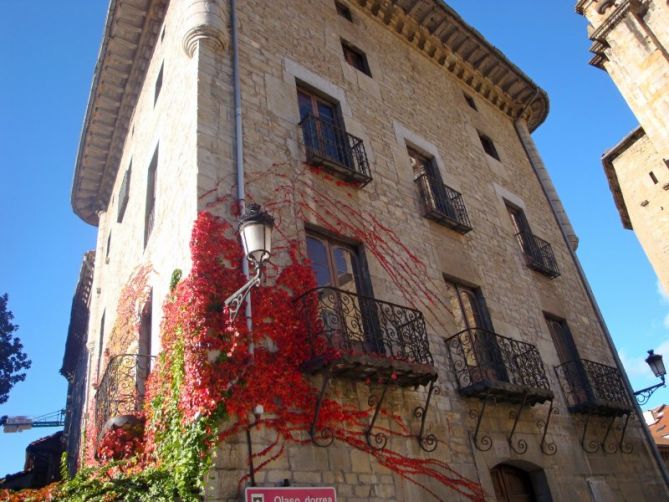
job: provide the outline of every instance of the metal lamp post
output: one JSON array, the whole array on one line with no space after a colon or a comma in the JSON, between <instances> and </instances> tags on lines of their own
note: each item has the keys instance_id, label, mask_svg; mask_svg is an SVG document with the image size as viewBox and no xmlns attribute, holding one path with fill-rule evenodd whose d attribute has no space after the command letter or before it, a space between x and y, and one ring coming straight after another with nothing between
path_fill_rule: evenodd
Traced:
<instances>
[{"instance_id":1,"label":"metal lamp post","mask_svg":"<svg viewBox=\"0 0 669 502\"><path fill-rule=\"evenodd\" d=\"M249 294L252 288L258 286L261 282L265 264L271 256L272 232L274 225L274 218L266 212L257 204L250 204L240 219L239 232L245 256L254 267L255 273L242 287L225 300L224 304L230 310L230 319L235 320L241 306Z\"/></svg>"},{"instance_id":2,"label":"metal lamp post","mask_svg":"<svg viewBox=\"0 0 669 502\"><path fill-rule=\"evenodd\" d=\"M648 357L644 360L649 366L655 376L661 379L660 382L652 386L634 392L635 397L640 406L647 403L653 393L658 389L666 386L665 379L666 371L662 355L658 354L655 354L653 350L648 350Z\"/></svg>"}]
</instances>

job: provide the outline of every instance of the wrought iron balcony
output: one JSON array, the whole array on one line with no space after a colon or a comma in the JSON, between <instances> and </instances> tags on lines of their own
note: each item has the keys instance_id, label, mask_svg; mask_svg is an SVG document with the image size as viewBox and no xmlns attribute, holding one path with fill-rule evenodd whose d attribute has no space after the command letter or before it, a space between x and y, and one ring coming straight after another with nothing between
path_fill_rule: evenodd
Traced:
<instances>
[{"instance_id":1,"label":"wrought iron balcony","mask_svg":"<svg viewBox=\"0 0 669 502\"><path fill-rule=\"evenodd\" d=\"M424 317L420 311L329 287L312 289L296 299L308 331L311 358L303 368L309 372L316 372L328 368L333 374L358 380L379 377L385 380L392 379L396 384L408 386L424 385L436 379L437 375L430 350Z\"/></svg>"},{"instance_id":2,"label":"wrought iron balcony","mask_svg":"<svg viewBox=\"0 0 669 502\"><path fill-rule=\"evenodd\" d=\"M133 354L122 354L111 357L96 393L96 406L95 421L96 429L101 436L108 427L108 422L118 417L134 415L142 411L145 392L145 383L151 368L152 356Z\"/></svg>"},{"instance_id":3,"label":"wrought iron balcony","mask_svg":"<svg viewBox=\"0 0 669 502\"><path fill-rule=\"evenodd\" d=\"M467 329L446 340L447 349L461 395L483 398L495 398L501 401L512 402L523 402L529 405L551 400L553 396L540 354L534 345L516 340L482 329Z\"/></svg>"},{"instance_id":4,"label":"wrought iron balcony","mask_svg":"<svg viewBox=\"0 0 669 502\"><path fill-rule=\"evenodd\" d=\"M524 253L527 265L531 268L551 278L559 277L560 273L551 245L544 240L528 232L519 232L516 237Z\"/></svg>"},{"instance_id":5,"label":"wrought iron balcony","mask_svg":"<svg viewBox=\"0 0 669 502\"><path fill-rule=\"evenodd\" d=\"M419 175L415 180L419 188L424 216L440 223L460 233L465 234L472 230L467 211L461 194L455 190L442 183L426 173Z\"/></svg>"},{"instance_id":6,"label":"wrought iron balcony","mask_svg":"<svg viewBox=\"0 0 669 502\"><path fill-rule=\"evenodd\" d=\"M565 363L555 368L561 386L571 412L608 416L621 416L630 413L632 409L632 403L623 382L623 378L618 368L584 359L580 359Z\"/></svg>"},{"instance_id":7,"label":"wrought iron balcony","mask_svg":"<svg viewBox=\"0 0 669 502\"><path fill-rule=\"evenodd\" d=\"M300 123L303 134L308 163L314 165L322 165L335 175L347 181L354 182L363 186L371 181L369 163L364 145L362 140L348 133L341 127L329 120L315 117L309 114Z\"/></svg>"}]
</instances>

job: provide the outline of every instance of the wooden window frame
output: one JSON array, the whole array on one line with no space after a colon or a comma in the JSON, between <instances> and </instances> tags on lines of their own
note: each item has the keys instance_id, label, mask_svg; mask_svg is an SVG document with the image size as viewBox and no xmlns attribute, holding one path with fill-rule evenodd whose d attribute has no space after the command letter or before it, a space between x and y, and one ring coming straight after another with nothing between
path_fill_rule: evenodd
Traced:
<instances>
[{"instance_id":1,"label":"wooden window frame","mask_svg":"<svg viewBox=\"0 0 669 502\"><path fill-rule=\"evenodd\" d=\"M372 76L367 57L364 51L349 42L342 39L341 42L343 54L344 58L348 64L372 78Z\"/></svg>"}]
</instances>

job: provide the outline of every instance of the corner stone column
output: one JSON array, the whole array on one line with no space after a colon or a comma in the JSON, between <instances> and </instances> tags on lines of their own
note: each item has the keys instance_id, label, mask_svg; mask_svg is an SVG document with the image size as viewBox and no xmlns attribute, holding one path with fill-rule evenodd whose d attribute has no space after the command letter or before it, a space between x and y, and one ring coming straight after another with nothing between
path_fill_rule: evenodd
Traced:
<instances>
[{"instance_id":1,"label":"corner stone column","mask_svg":"<svg viewBox=\"0 0 669 502\"><path fill-rule=\"evenodd\" d=\"M516 129L520 139L527 153L529 159L556 215L559 223L567 237L570 245L574 251L577 249L579 240L572 226L548 172L539 154L530 132L525 118L520 118L515 123Z\"/></svg>"},{"instance_id":2,"label":"corner stone column","mask_svg":"<svg viewBox=\"0 0 669 502\"><path fill-rule=\"evenodd\" d=\"M200 40L210 40L220 50L225 50L228 37L226 21L227 17L221 6L222 1L212 0L189 0L189 3L184 14L183 25L184 32L183 41L183 48L188 57L192 57Z\"/></svg>"}]
</instances>

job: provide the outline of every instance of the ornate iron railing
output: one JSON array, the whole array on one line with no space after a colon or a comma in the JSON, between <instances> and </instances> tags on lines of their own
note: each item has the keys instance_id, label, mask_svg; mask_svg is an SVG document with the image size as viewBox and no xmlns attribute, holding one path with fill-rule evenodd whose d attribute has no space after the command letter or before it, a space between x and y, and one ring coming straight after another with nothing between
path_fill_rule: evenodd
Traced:
<instances>
[{"instance_id":1,"label":"ornate iron railing","mask_svg":"<svg viewBox=\"0 0 669 502\"><path fill-rule=\"evenodd\" d=\"M528 232L523 231L515 235L525 255L527 265L531 268L549 277L554 278L559 276L560 272L551 245L546 241Z\"/></svg>"},{"instance_id":2,"label":"ornate iron railing","mask_svg":"<svg viewBox=\"0 0 669 502\"><path fill-rule=\"evenodd\" d=\"M439 222L463 234L472 230L471 224L468 215L461 193L455 190L435 179L427 173L424 173L419 176L415 180L419 188L423 209L423 216Z\"/></svg>"},{"instance_id":3,"label":"ornate iron railing","mask_svg":"<svg viewBox=\"0 0 669 502\"><path fill-rule=\"evenodd\" d=\"M122 354L111 357L96 393L96 408L95 419L96 431L101 432L107 421L115 417L136 414L142 410L145 392L145 383L151 368L152 356L133 354Z\"/></svg>"},{"instance_id":4,"label":"ornate iron railing","mask_svg":"<svg viewBox=\"0 0 669 502\"><path fill-rule=\"evenodd\" d=\"M555 368L557 376L569 407L573 411L580 411L606 415L612 415L621 414L632 409L631 401L625 387L622 376L618 368L584 359L567 362Z\"/></svg>"},{"instance_id":5,"label":"ornate iron railing","mask_svg":"<svg viewBox=\"0 0 669 502\"><path fill-rule=\"evenodd\" d=\"M324 350L350 356L364 355L432 366L434 362L429 348L426 326L423 315L420 311L335 288L323 287L308 291L297 299L306 322L312 358L319 357Z\"/></svg>"},{"instance_id":6,"label":"ornate iron railing","mask_svg":"<svg viewBox=\"0 0 669 502\"><path fill-rule=\"evenodd\" d=\"M358 182L364 185L372 180L370 172L369 163L363 141L348 133L334 122L326 119L316 117L310 114L305 117L300 123L302 129L308 163L327 166L333 173L346 180Z\"/></svg>"},{"instance_id":7,"label":"ornate iron railing","mask_svg":"<svg viewBox=\"0 0 669 502\"><path fill-rule=\"evenodd\" d=\"M545 372L544 365L538 350L534 345L509 338L486 330L476 328L462 331L446 340L448 353L460 392L477 384L489 385L499 382L512 384L526 389L539 389L550 391L549 382Z\"/></svg>"}]
</instances>

